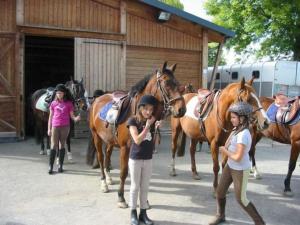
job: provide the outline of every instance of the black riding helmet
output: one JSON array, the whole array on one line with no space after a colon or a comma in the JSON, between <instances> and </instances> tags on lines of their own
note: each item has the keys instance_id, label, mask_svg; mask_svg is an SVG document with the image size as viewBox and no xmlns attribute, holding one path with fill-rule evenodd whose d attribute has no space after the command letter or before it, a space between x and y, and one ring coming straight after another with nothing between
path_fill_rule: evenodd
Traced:
<instances>
[{"instance_id":1,"label":"black riding helmet","mask_svg":"<svg viewBox=\"0 0 300 225\"><path fill-rule=\"evenodd\" d=\"M158 101L157 100L154 96L150 95L144 95L140 100L138 105L138 109L141 106L143 106L147 104L152 105L154 107L156 106Z\"/></svg>"},{"instance_id":2,"label":"black riding helmet","mask_svg":"<svg viewBox=\"0 0 300 225\"><path fill-rule=\"evenodd\" d=\"M61 84L57 84L59 85L56 85L55 91L60 91L66 93L67 91L66 87L64 86L66 85Z\"/></svg>"}]
</instances>

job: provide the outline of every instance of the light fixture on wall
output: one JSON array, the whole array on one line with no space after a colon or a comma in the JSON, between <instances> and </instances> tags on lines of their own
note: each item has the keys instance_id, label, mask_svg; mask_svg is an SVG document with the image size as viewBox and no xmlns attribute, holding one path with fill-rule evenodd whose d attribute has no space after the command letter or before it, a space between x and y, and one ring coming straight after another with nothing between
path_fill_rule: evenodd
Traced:
<instances>
[{"instance_id":1,"label":"light fixture on wall","mask_svg":"<svg viewBox=\"0 0 300 225\"><path fill-rule=\"evenodd\" d=\"M158 15L158 20L161 22L165 22L169 20L171 16L171 13L163 11L160 11Z\"/></svg>"}]
</instances>

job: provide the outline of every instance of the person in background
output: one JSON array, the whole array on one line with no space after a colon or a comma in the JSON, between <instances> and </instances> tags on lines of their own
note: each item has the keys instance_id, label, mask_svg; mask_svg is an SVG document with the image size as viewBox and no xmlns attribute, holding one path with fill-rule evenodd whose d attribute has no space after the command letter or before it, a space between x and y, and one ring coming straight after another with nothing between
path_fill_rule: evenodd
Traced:
<instances>
[{"instance_id":1,"label":"person in background","mask_svg":"<svg viewBox=\"0 0 300 225\"><path fill-rule=\"evenodd\" d=\"M55 96L54 100L50 103L50 110L48 124L48 135L51 136L51 147L49 161L49 168L48 173L51 174L53 173L53 165L55 160L56 152L58 150L59 160L58 172L63 172L63 165L65 153L65 145L70 129L70 118L75 122L80 121L80 116L74 116L74 110L73 99L70 93L66 87L62 84L58 84L55 89Z\"/></svg>"},{"instance_id":2,"label":"person in background","mask_svg":"<svg viewBox=\"0 0 300 225\"><path fill-rule=\"evenodd\" d=\"M131 181L130 192L130 197L129 204L131 208L131 225L137 225L140 221L147 225L151 225L154 224L152 220L148 218L146 211L148 207L147 201L150 179L152 172L152 157L154 149L154 134L155 130L160 126L160 121L155 121L153 113L157 104L157 100L154 96L150 95L145 95L139 100L137 115L134 116L128 119L127 124L130 134L132 138L132 142L130 150L129 161L129 168ZM137 209L136 211L138 195L140 202L140 211L139 218L137 218Z\"/></svg>"},{"instance_id":3,"label":"person in background","mask_svg":"<svg viewBox=\"0 0 300 225\"><path fill-rule=\"evenodd\" d=\"M231 122L234 128L226 142L225 145L219 148L222 154L228 157L228 161L223 170L216 193L217 201L217 214L213 221L208 225L216 225L225 221L225 216L226 194L230 185L233 181L236 200L240 205L249 215L253 220L256 225L265 225L264 221L257 211L253 203L248 200L246 194L248 179L251 165L248 154L251 147L252 140L249 128L249 121L252 111L252 106L245 102L238 102L229 106L229 110L231 118Z\"/></svg>"}]
</instances>

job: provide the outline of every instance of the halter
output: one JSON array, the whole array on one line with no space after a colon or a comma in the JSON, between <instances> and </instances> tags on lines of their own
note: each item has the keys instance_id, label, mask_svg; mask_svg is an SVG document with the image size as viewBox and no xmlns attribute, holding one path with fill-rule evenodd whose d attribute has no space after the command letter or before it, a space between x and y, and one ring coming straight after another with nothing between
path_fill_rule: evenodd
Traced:
<instances>
[{"instance_id":1,"label":"halter","mask_svg":"<svg viewBox=\"0 0 300 225\"><path fill-rule=\"evenodd\" d=\"M71 93L74 99L74 102L77 110L81 111L80 106L79 108L79 104L81 101L85 101L86 99L84 95L84 94L83 90L85 89L82 90L81 85L83 84L79 83L77 84L73 82L72 81L71 88ZM77 86L81 88L78 91ZM83 95L84 96L78 96L82 94L83 91Z\"/></svg>"},{"instance_id":2,"label":"halter","mask_svg":"<svg viewBox=\"0 0 300 225\"><path fill-rule=\"evenodd\" d=\"M156 81L157 85L157 89L155 90L159 89L162 97L163 98L164 108L162 116L163 119L164 117L164 116L168 115L168 114L170 111L172 103L178 100L183 99L183 97L181 95L175 98L170 98L167 91L166 91L165 87L161 85L161 81L163 81L160 79L162 75L163 74L159 71L158 70L156 76L157 80Z\"/></svg>"}]
</instances>

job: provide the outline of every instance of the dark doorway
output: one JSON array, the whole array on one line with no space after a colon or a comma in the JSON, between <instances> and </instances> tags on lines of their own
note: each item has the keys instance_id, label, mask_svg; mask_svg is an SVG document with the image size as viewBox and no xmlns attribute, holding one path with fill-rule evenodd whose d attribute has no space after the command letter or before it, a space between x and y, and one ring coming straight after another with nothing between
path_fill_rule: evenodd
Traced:
<instances>
[{"instance_id":1,"label":"dark doorway","mask_svg":"<svg viewBox=\"0 0 300 225\"><path fill-rule=\"evenodd\" d=\"M59 83L64 83L70 79L70 77L74 77L74 39L48 37L26 36L25 39L25 69L24 67L25 75L25 96L26 100L25 107L25 118L26 136L32 136L34 131L30 105L30 96L35 91L42 88L55 87Z\"/></svg>"}]
</instances>

